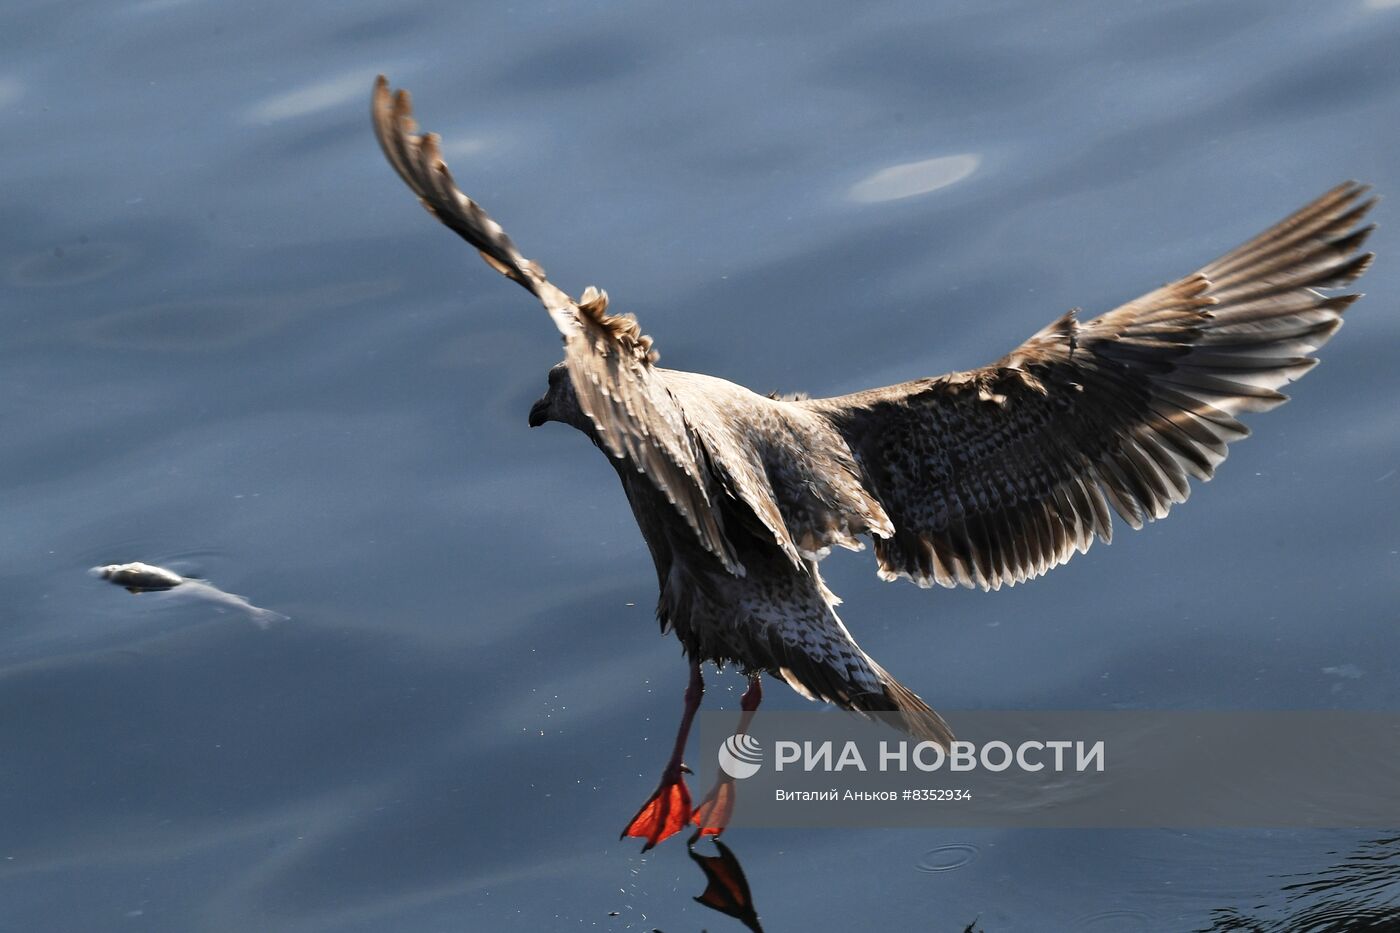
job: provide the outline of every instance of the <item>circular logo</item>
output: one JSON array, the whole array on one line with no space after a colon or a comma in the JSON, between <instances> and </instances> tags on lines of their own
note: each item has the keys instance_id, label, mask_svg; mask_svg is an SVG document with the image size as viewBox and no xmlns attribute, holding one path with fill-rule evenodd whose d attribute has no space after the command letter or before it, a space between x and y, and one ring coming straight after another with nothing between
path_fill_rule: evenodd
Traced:
<instances>
[{"instance_id":1,"label":"circular logo","mask_svg":"<svg viewBox=\"0 0 1400 933\"><path fill-rule=\"evenodd\" d=\"M718 763L724 773L735 779L743 779L753 776L761 768L763 751L760 742L746 734L736 734L731 736L722 743L718 752Z\"/></svg>"}]
</instances>

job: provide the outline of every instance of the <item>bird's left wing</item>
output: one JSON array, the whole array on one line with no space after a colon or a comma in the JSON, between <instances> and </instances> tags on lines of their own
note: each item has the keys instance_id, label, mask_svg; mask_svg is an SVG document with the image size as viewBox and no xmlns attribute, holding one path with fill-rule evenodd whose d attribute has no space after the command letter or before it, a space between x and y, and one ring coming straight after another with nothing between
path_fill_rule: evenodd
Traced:
<instances>
[{"instance_id":1,"label":"bird's left wing","mask_svg":"<svg viewBox=\"0 0 1400 933\"><path fill-rule=\"evenodd\" d=\"M600 440L614 457L627 460L667 497L709 550L732 572L742 572L709 497L710 478L694 436L688 431L682 410L653 367L658 356L632 316L607 314L607 294L590 287L577 302L547 280L543 268L524 257L499 224L458 188L441 156L437 134L418 134L407 91L390 92L386 78L380 75L374 85L371 113L376 136L389 162L431 214L477 249L490 266L536 295L563 336L566 363L579 404L596 427Z\"/></svg>"},{"instance_id":2,"label":"bird's left wing","mask_svg":"<svg viewBox=\"0 0 1400 933\"><path fill-rule=\"evenodd\" d=\"M874 541L882 577L907 576L919 583L993 588L1035 577L1112 534L1109 506L1134 528L1161 517L1190 494L1189 479L1208 480L1227 453L1227 444L1249 433L1236 416L1274 407L1287 399L1278 389L1305 373L1317 360L1307 355L1330 339L1355 295L1326 296L1316 291L1346 285L1367 269L1372 255L1358 251L1371 228L1357 226L1373 203L1364 186L1346 182L1201 270L1085 323L1066 313L1001 360L980 369L803 404L828 418L854 450L868 486L892 521L895 534Z\"/></svg>"}]
</instances>

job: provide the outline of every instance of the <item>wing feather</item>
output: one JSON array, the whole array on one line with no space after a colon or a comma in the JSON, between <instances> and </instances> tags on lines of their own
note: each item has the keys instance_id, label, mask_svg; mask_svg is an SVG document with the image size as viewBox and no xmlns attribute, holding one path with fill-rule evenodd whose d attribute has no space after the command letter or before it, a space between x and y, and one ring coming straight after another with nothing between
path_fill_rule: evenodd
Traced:
<instances>
[{"instance_id":1,"label":"wing feather","mask_svg":"<svg viewBox=\"0 0 1400 933\"><path fill-rule=\"evenodd\" d=\"M803 404L828 418L855 452L868 487L894 524L894 535L874 541L882 578L908 577L922 585L1000 587L1038 576L1113 534L1110 509L1133 527L1161 518L1190 495L1190 480L1207 481L1227 455L1228 444L1249 434L1238 415L1272 409L1288 399L1278 390L1316 365L1312 354L1334 334L1355 294L1326 297L1317 290L1344 286L1367 270L1373 255L1358 252L1374 226L1358 226L1376 201L1364 186L1348 181L1204 268L1082 324L1073 312L1060 317L1000 361L981 369Z\"/></svg>"},{"instance_id":2,"label":"wing feather","mask_svg":"<svg viewBox=\"0 0 1400 933\"><path fill-rule=\"evenodd\" d=\"M441 155L436 134L418 135L407 91L390 92L386 77L380 75L374 85L371 110L375 133L386 159L431 214L477 249L488 264L538 297L563 336L566 363L580 406L594 424L600 442L613 457L629 462L664 494L712 554L731 572L742 575L743 571L709 496L715 482L706 468L704 451L688 428L683 412L654 364L657 358L651 338L643 334L633 316L608 314L607 294L591 287L576 302L549 281L540 265L524 257L500 225L458 188Z\"/></svg>"}]
</instances>

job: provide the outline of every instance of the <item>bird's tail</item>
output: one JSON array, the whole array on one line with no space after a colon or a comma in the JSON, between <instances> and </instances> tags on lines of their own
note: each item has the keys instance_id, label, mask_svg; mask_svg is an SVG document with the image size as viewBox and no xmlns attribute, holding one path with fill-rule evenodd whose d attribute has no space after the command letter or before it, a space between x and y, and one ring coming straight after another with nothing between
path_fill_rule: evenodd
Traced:
<instances>
[{"instance_id":1,"label":"bird's tail","mask_svg":"<svg viewBox=\"0 0 1400 933\"><path fill-rule=\"evenodd\" d=\"M910 734L920 739L936 743L946 751L950 749L954 736L950 728L943 718L920 698L870 658L869 662L884 688L883 694L866 694L854 699L853 705L862 710L871 712L890 711L900 713L901 727Z\"/></svg>"}]
</instances>

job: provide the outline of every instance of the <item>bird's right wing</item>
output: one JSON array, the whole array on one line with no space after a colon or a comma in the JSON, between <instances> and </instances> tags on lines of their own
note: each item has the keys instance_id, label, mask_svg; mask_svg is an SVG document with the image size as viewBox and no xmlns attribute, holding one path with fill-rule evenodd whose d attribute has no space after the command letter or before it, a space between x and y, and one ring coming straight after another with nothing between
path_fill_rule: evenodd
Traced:
<instances>
[{"instance_id":1,"label":"bird's right wing","mask_svg":"<svg viewBox=\"0 0 1400 933\"><path fill-rule=\"evenodd\" d=\"M1112 534L1109 506L1133 527L1163 516L1190 493L1189 478L1206 481L1227 454L1227 444L1248 434L1236 415L1273 408L1287 399L1277 390L1315 365L1310 353L1326 342L1341 324L1341 314L1358 295L1325 296L1316 291L1346 285L1366 270L1372 256L1358 251L1371 228L1357 226L1374 201L1359 184L1339 186L1239 248L1189 275L1083 324L1067 313L999 361L980 369L804 404L827 417L855 452L868 486L893 522L894 534L874 541L882 577L907 576L922 585L997 587L1039 575Z\"/></svg>"},{"instance_id":2,"label":"bird's right wing","mask_svg":"<svg viewBox=\"0 0 1400 933\"><path fill-rule=\"evenodd\" d=\"M564 338L565 360L578 401L595 426L602 443L614 457L627 460L668 498L706 547L732 572L743 573L709 496L710 477L680 407L657 374L651 338L643 334L633 316L607 314L607 294L590 287L577 302L547 280L543 268L524 257L499 224L458 188L441 156L437 134L418 135L407 91L391 92L382 74L375 82L371 107L375 134L390 164L432 215L476 248L488 264L538 297Z\"/></svg>"}]
</instances>

